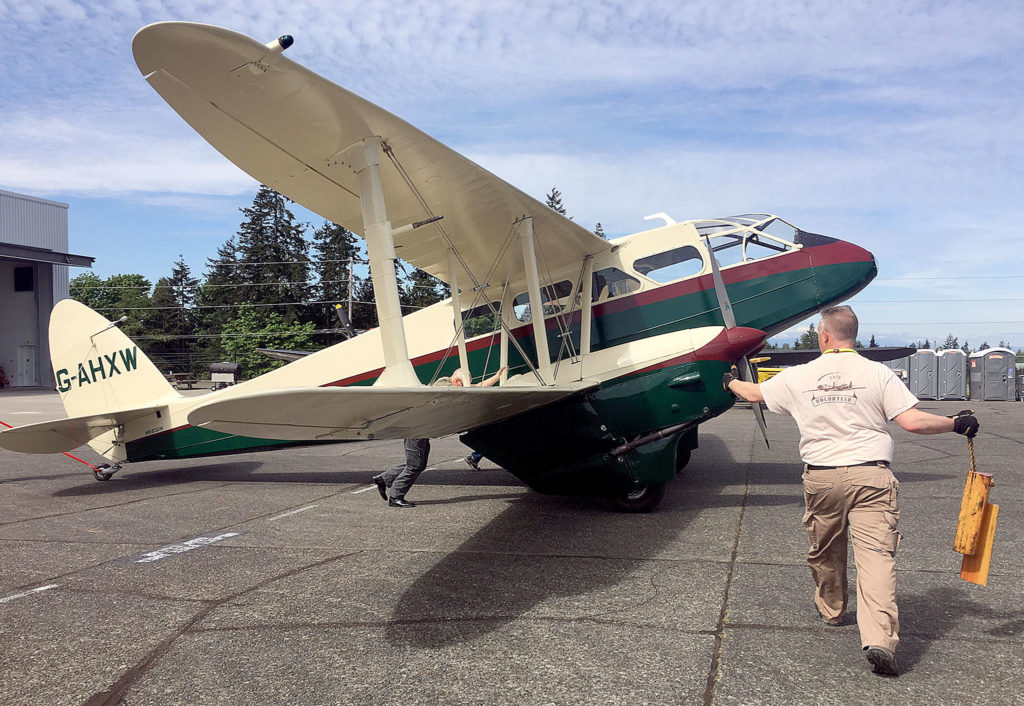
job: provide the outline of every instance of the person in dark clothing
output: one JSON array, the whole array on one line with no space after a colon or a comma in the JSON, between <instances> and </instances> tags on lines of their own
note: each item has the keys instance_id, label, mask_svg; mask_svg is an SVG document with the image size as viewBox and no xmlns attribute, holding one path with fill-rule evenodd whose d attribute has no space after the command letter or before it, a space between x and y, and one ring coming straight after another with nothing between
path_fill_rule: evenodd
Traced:
<instances>
[{"instance_id":1,"label":"person in dark clothing","mask_svg":"<svg viewBox=\"0 0 1024 706\"><path fill-rule=\"evenodd\" d=\"M406 494L427 465L430 448L430 439L417 438L404 440L405 462L391 468L383 473L373 477L379 493L383 499L387 500L390 507L408 508L415 507L415 504L404 499ZM461 370L456 370L450 378L440 378L433 384L437 386L464 387ZM488 387L496 384L505 368L501 368L492 376L472 386L477 387Z\"/></svg>"}]
</instances>

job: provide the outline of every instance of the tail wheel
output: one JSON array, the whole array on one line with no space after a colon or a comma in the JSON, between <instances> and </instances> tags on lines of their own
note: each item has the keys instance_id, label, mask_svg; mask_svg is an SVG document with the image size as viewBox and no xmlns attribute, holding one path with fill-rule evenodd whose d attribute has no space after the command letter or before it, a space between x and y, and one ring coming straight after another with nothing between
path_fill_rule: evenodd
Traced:
<instances>
[{"instance_id":1,"label":"tail wheel","mask_svg":"<svg viewBox=\"0 0 1024 706\"><path fill-rule=\"evenodd\" d=\"M107 481L121 468L120 463L114 466L110 466L106 464L102 464L102 465L94 467L94 478L98 481Z\"/></svg>"},{"instance_id":2,"label":"tail wheel","mask_svg":"<svg viewBox=\"0 0 1024 706\"><path fill-rule=\"evenodd\" d=\"M612 505L618 511L632 513L648 513L653 511L660 503L666 493L666 483L652 483L651 484L637 485L625 495L611 498Z\"/></svg>"}]
</instances>

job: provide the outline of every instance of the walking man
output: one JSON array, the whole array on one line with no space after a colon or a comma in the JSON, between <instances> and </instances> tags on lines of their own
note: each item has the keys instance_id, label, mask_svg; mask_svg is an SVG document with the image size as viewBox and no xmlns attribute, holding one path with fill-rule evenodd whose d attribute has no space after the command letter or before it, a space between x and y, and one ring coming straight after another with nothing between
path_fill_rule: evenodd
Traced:
<instances>
[{"instance_id":1,"label":"walking man","mask_svg":"<svg viewBox=\"0 0 1024 706\"><path fill-rule=\"evenodd\" d=\"M415 507L415 503L405 500L406 494L427 465L430 448L430 439L408 439L404 440L405 462L393 467L381 474L374 476L372 480L376 485L379 493L391 507L408 508ZM434 382L433 386L445 386L464 387L461 369L457 369L450 377L443 377ZM497 383L506 368L502 367L492 376L476 384L468 385L475 387L489 387Z\"/></svg>"},{"instance_id":2,"label":"walking man","mask_svg":"<svg viewBox=\"0 0 1024 706\"><path fill-rule=\"evenodd\" d=\"M888 367L861 357L853 348L858 332L857 317L848 305L823 308L818 333L821 356L810 362L787 369L761 384L738 380L731 372L723 376L724 387L749 402L765 402L771 412L793 416L800 431L799 449L804 468L805 525L810 545L807 558L815 584L814 602L826 625L841 625L848 604L847 583L848 532L852 539L857 576L857 620L863 649L876 674L898 676L897 652L899 626L896 592L895 557L900 538L897 528L899 516L898 483L890 468L895 447L887 426L890 419L909 432L925 435L951 431L974 437L980 424L968 411L949 418L917 410L918 401Z\"/></svg>"}]
</instances>

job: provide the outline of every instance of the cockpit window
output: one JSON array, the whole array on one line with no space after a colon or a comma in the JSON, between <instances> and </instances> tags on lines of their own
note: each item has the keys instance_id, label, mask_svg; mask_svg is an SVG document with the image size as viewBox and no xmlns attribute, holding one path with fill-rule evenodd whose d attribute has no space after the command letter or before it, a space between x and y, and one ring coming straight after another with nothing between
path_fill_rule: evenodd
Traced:
<instances>
[{"instance_id":1,"label":"cockpit window","mask_svg":"<svg viewBox=\"0 0 1024 706\"><path fill-rule=\"evenodd\" d=\"M660 283L665 283L695 275L701 272L704 266L703 259L699 250L693 246L688 245L641 258L634 262L634 270Z\"/></svg>"},{"instance_id":2,"label":"cockpit window","mask_svg":"<svg viewBox=\"0 0 1024 706\"><path fill-rule=\"evenodd\" d=\"M641 289L641 282L635 278L616 268L612 267L599 270L593 273L593 288L592 301L598 301L605 298L613 298Z\"/></svg>"}]
</instances>

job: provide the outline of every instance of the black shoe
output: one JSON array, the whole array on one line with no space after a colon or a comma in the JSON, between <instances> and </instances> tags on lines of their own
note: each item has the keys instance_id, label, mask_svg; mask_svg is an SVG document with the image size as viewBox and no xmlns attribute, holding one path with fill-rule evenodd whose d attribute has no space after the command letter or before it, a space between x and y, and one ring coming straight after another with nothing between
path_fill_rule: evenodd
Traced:
<instances>
[{"instance_id":1,"label":"black shoe","mask_svg":"<svg viewBox=\"0 0 1024 706\"><path fill-rule=\"evenodd\" d=\"M886 676L898 676L899 672L895 655L893 652L881 647L870 646L867 650L867 659L873 666L873 673Z\"/></svg>"},{"instance_id":2,"label":"black shoe","mask_svg":"<svg viewBox=\"0 0 1024 706\"><path fill-rule=\"evenodd\" d=\"M371 478L376 485L379 493L382 499L388 500L387 489L386 483L380 475L378 475Z\"/></svg>"},{"instance_id":3,"label":"black shoe","mask_svg":"<svg viewBox=\"0 0 1024 706\"><path fill-rule=\"evenodd\" d=\"M394 507L405 508L409 508L416 507L414 503L407 501L403 498L395 498L393 497L389 499L389 506Z\"/></svg>"},{"instance_id":4,"label":"black shoe","mask_svg":"<svg viewBox=\"0 0 1024 706\"><path fill-rule=\"evenodd\" d=\"M478 471L480 470L479 462L472 454L464 458L464 460L473 470Z\"/></svg>"}]
</instances>

